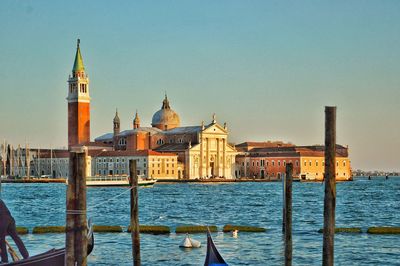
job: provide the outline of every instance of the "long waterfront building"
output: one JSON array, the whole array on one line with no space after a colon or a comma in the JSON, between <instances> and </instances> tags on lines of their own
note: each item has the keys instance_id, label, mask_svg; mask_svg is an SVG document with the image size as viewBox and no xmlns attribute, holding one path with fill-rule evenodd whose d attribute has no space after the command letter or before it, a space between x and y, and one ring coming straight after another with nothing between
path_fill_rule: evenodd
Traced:
<instances>
[{"instance_id":1,"label":"long waterfront building","mask_svg":"<svg viewBox=\"0 0 400 266\"><path fill-rule=\"evenodd\" d=\"M324 176L325 167L324 146L320 145L302 146L296 146L292 144L272 143L256 143L243 143L236 146L240 150L240 154L236 156L236 175L239 177L254 177L264 179L280 179L285 173L286 163L293 163L293 176L305 181L322 181ZM336 180L341 181L345 181L350 180L352 176L350 160L348 154L348 148L341 145L336 145Z\"/></svg>"}]
</instances>

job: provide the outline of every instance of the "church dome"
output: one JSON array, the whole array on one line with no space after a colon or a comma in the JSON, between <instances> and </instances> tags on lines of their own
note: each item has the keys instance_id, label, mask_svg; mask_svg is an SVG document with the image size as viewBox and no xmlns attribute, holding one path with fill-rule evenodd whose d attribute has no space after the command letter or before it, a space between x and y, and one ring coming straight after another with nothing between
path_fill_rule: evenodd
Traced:
<instances>
[{"instance_id":1,"label":"church dome","mask_svg":"<svg viewBox=\"0 0 400 266\"><path fill-rule=\"evenodd\" d=\"M158 128L162 130L167 130L175 128L180 126L180 120L179 116L175 111L170 108L169 102L167 98L167 96L165 96L165 98L163 102L162 108L153 115L152 122L152 126Z\"/></svg>"}]
</instances>

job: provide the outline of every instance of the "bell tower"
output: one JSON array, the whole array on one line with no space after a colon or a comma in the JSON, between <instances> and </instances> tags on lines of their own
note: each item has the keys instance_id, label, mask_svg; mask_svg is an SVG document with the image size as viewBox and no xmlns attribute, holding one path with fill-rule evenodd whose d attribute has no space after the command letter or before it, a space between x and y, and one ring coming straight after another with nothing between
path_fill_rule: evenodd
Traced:
<instances>
[{"instance_id":1,"label":"bell tower","mask_svg":"<svg viewBox=\"0 0 400 266\"><path fill-rule=\"evenodd\" d=\"M89 84L89 79L85 72L82 56L80 50L80 41L78 38L77 43L77 47L75 59L72 71L72 75L69 76L68 83L68 95L67 99L68 103L68 148L70 149L74 146L90 142L90 107Z\"/></svg>"},{"instance_id":2,"label":"bell tower","mask_svg":"<svg viewBox=\"0 0 400 266\"><path fill-rule=\"evenodd\" d=\"M120 133L120 119L118 115L118 110L116 110L115 116L113 120L113 131L114 137Z\"/></svg>"}]
</instances>

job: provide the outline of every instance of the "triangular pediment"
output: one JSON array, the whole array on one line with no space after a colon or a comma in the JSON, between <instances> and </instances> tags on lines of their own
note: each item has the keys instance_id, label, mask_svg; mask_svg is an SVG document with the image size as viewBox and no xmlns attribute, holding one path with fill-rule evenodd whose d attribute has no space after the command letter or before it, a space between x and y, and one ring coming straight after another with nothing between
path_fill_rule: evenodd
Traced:
<instances>
[{"instance_id":1,"label":"triangular pediment","mask_svg":"<svg viewBox=\"0 0 400 266\"><path fill-rule=\"evenodd\" d=\"M203 130L203 133L218 134L225 134L226 136L227 132L223 127L216 123L214 124L212 124L208 126L208 127Z\"/></svg>"}]
</instances>

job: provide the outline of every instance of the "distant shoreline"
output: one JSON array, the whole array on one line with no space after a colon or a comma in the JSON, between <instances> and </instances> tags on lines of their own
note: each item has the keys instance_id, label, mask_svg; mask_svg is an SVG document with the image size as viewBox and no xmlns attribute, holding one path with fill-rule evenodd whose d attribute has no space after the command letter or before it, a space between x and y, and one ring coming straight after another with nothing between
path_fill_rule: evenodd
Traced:
<instances>
[{"instance_id":1,"label":"distant shoreline","mask_svg":"<svg viewBox=\"0 0 400 266\"><path fill-rule=\"evenodd\" d=\"M255 179L251 178L229 179L215 178L213 179L158 179L157 181L158 185L160 183L166 184L167 183L232 183L259 182L263 183L274 182L282 182L281 180L275 179ZM2 179L1 182L4 183L65 183L67 179L63 178L34 178L28 179ZM337 182L350 182L356 179L368 179L368 176L355 176L350 180L337 180ZM294 182L309 183L321 183L321 180L316 181L312 180L307 180L301 181L295 178ZM371 176L371 179L382 178L386 178L386 176ZM399 176L388 176L388 178L399 178Z\"/></svg>"},{"instance_id":2,"label":"distant shoreline","mask_svg":"<svg viewBox=\"0 0 400 266\"><path fill-rule=\"evenodd\" d=\"M275 179L255 179L251 178L229 179L216 178L214 179L185 179L187 180L179 179L158 179L157 184L185 183L196 183L200 184L213 183L246 183L251 182L258 183L281 182L281 180ZM30 179L4 179L0 182L5 183L66 183L66 178L32 178ZM309 183L321 183L321 180L316 181L312 180L308 180L300 181L299 179L295 179L294 182ZM349 182L354 180L337 180L337 182ZM360 177L363 178L369 178L367 177ZM359 176L354 178L360 178ZM371 178L376 178L375 176Z\"/></svg>"}]
</instances>

